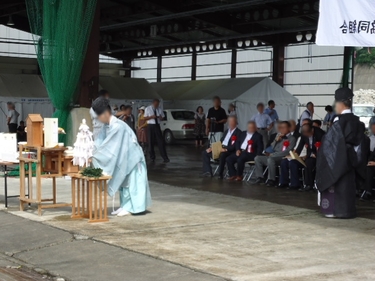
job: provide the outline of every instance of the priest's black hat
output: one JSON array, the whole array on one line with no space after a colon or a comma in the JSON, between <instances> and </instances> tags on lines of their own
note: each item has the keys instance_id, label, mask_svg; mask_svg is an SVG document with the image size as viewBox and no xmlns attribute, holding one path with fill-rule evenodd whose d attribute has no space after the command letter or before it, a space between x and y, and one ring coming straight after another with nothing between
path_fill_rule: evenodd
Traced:
<instances>
[{"instance_id":1,"label":"priest's black hat","mask_svg":"<svg viewBox=\"0 0 375 281\"><path fill-rule=\"evenodd\" d=\"M111 111L111 106L110 108L109 100L103 97L97 97L99 98L95 99L92 105L92 107L94 111L98 116L102 114L106 111Z\"/></svg>"},{"instance_id":2,"label":"priest's black hat","mask_svg":"<svg viewBox=\"0 0 375 281\"><path fill-rule=\"evenodd\" d=\"M335 91L335 101L339 101L338 102L353 100L352 99L354 95L351 89L347 88L340 88Z\"/></svg>"}]
</instances>

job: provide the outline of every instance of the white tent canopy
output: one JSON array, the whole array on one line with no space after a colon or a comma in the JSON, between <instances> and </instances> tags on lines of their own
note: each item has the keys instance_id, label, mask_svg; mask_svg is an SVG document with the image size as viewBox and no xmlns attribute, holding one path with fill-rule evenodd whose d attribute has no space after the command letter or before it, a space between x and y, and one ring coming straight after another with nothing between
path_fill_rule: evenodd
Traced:
<instances>
[{"instance_id":1,"label":"white tent canopy","mask_svg":"<svg viewBox=\"0 0 375 281\"><path fill-rule=\"evenodd\" d=\"M53 106L49 98L44 84L40 76L36 75L20 74L0 74L0 107L7 114L7 102L11 101L15 103L16 109L20 114L18 121L25 120L29 113L38 113L45 117L51 117L54 111ZM114 77L99 77L100 89L105 89L109 91L111 96L111 103L119 106L122 104L131 104L135 108L150 104L154 98L161 98L145 79ZM0 127L0 132L7 132L6 118L3 112L0 111L1 118Z\"/></svg>"},{"instance_id":2,"label":"white tent canopy","mask_svg":"<svg viewBox=\"0 0 375 281\"><path fill-rule=\"evenodd\" d=\"M7 114L7 102L11 101L15 103L16 109L20 114L18 121L24 120L31 113L38 113L45 117L50 117L53 113L54 110L43 82L39 75L13 74L0 74L0 108ZM0 112L1 117L0 128L0 132L7 132L8 130L6 123L6 118L3 112Z\"/></svg>"},{"instance_id":3,"label":"white tent canopy","mask_svg":"<svg viewBox=\"0 0 375 281\"><path fill-rule=\"evenodd\" d=\"M100 89L106 89L110 94L111 105L116 104L119 108L121 104L130 105L135 109L143 105L147 106L147 105L151 104L152 100L156 98L161 99L154 88L150 86L149 82L145 79L141 78L135 78L113 77L105 77L103 76L99 78Z\"/></svg>"},{"instance_id":4,"label":"white tent canopy","mask_svg":"<svg viewBox=\"0 0 375 281\"><path fill-rule=\"evenodd\" d=\"M246 124L257 111L255 106L260 102L266 103L271 99L275 101L277 111L281 120L297 119L298 110L298 99L293 96L287 91L276 83L267 77L259 78L244 78L228 79L206 80L190 81L172 82L150 83L162 98L164 102L164 108L169 109L183 108L195 111L198 106L203 106L206 113L212 105L211 99L215 96L219 96L222 100L222 108L227 109L230 103L235 103L237 110L237 114L239 121L239 126L243 131L246 127Z\"/></svg>"}]
</instances>

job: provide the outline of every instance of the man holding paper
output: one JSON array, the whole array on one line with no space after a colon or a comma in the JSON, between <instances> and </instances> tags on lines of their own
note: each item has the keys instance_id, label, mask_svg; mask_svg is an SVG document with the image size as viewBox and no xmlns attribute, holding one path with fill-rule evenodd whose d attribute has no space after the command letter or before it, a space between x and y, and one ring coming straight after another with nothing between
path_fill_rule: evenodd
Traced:
<instances>
[{"instance_id":1,"label":"man holding paper","mask_svg":"<svg viewBox=\"0 0 375 281\"><path fill-rule=\"evenodd\" d=\"M261 155L263 150L263 137L257 131L256 123L253 121L249 121L248 124L247 131L240 133L239 140L236 144L236 153L231 155L232 156L227 157L226 162L228 167L230 180L243 181L243 173L246 162L250 161L254 161L254 159L257 155ZM237 162L237 170L236 172L235 165Z\"/></svg>"},{"instance_id":2,"label":"man holding paper","mask_svg":"<svg viewBox=\"0 0 375 281\"><path fill-rule=\"evenodd\" d=\"M301 157L304 161L304 165L297 161L289 158L283 160L281 164L281 168L280 183L279 187L289 187L291 189L298 189L301 191L311 191L314 185L315 177L316 159L321 142L324 135L324 131L319 128L313 127L311 120L309 122L305 121L304 125L302 127L302 135L296 148L295 153ZM305 186L300 189L299 171L300 167L305 169L304 176ZM302 157L301 153L306 148L306 154ZM288 184L289 176L289 169L290 171L290 187Z\"/></svg>"},{"instance_id":3,"label":"man holding paper","mask_svg":"<svg viewBox=\"0 0 375 281\"><path fill-rule=\"evenodd\" d=\"M219 145L221 141L221 149L219 159L219 179L223 179L223 174L226 161L227 157L235 153L236 149L236 143L241 133L241 130L237 128L237 120L236 116L228 116L228 130L225 131L224 134L219 143ZM211 164L211 158L215 158L212 160L217 160L213 155L213 148L216 143L212 143L210 148L202 152L203 168L203 176L213 176Z\"/></svg>"}]
</instances>

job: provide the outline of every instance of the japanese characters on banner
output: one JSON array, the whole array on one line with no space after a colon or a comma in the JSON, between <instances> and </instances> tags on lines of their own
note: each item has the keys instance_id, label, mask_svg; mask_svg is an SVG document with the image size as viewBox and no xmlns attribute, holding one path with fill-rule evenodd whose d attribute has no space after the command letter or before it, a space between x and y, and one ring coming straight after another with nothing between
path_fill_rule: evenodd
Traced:
<instances>
[{"instance_id":1,"label":"japanese characters on banner","mask_svg":"<svg viewBox=\"0 0 375 281\"><path fill-rule=\"evenodd\" d=\"M344 46L367 47L375 47L375 0L362 0L358 1L350 0L320 0L320 12L317 35L316 44L326 46Z\"/></svg>"}]
</instances>

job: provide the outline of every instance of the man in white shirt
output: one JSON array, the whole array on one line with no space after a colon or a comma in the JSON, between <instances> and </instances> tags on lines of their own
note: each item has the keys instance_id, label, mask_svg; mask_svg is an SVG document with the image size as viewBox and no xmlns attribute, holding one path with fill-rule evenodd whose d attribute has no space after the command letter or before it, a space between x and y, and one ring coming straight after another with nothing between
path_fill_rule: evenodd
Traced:
<instances>
[{"instance_id":1,"label":"man in white shirt","mask_svg":"<svg viewBox=\"0 0 375 281\"><path fill-rule=\"evenodd\" d=\"M276 133L276 128L278 120L279 122L279 117L277 112L275 108L276 105L274 100L269 100L268 102L268 106L264 111L264 113L268 114L271 118L273 123L273 126L269 133L269 135L272 135L274 133Z\"/></svg>"},{"instance_id":2,"label":"man in white shirt","mask_svg":"<svg viewBox=\"0 0 375 281\"><path fill-rule=\"evenodd\" d=\"M235 153L236 149L236 144L238 140L241 133L241 130L237 128L237 116L228 116L228 130L224 131L224 135L220 140L222 144L222 150L220 154L219 159L212 159L215 160L219 160L219 170L218 168L219 175L219 179L223 179L223 174L226 161L227 157ZM208 147L208 149L202 152L203 170L203 175L212 177L213 176L211 164L212 153L212 149Z\"/></svg>"},{"instance_id":3,"label":"man in white shirt","mask_svg":"<svg viewBox=\"0 0 375 281\"><path fill-rule=\"evenodd\" d=\"M239 140L236 144L236 153L229 156L226 160L229 172L229 180L243 181L243 173L246 162L253 161L256 156L262 154L263 150L263 139L261 135L257 131L256 125L254 121L249 121L248 124L247 131L240 133ZM235 165L237 162L237 171Z\"/></svg>"},{"instance_id":4,"label":"man in white shirt","mask_svg":"<svg viewBox=\"0 0 375 281\"><path fill-rule=\"evenodd\" d=\"M18 120L19 114L15 109L15 107L14 103L10 102L8 102L7 105L8 108L7 123L9 131L9 133L17 133Z\"/></svg>"},{"instance_id":5,"label":"man in white shirt","mask_svg":"<svg viewBox=\"0 0 375 281\"><path fill-rule=\"evenodd\" d=\"M305 119L309 119L311 120L313 119L314 109L314 104L312 102L308 102L306 106L306 109L302 114L300 118L300 123L299 123L302 128L302 124Z\"/></svg>"},{"instance_id":6,"label":"man in white shirt","mask_svg":"<svg viewBox=\"0 0 375 281\"><path fill-rule=\"evenodd\" d=\"M251 121L255 121L257 128L258 133L262 135L264 148L266 148L269 138L268 132L271 130L273 126L273 122L269 114L264 113L264 104L262 103L258 103L257 106L258 113L254 115L251 119Z\"/></svg>"},{"instance_id":7,"label":"man in white shirt","mask_svg":"<svg viewBox=\"0 0 375 281\"><path fill-rule=\"evenodd\" d=\"M103 123L99 121L97 114L95 112L91 106L90 111L90 115L92 120L93 134L93 139L95 140L98 136L101 130L104 125ZM107 90L103 89L101 90L100 90L98 94L98 98L101 97L106 98L104 99L109 99L109 93Z\"/></svg>"},{"instance_id":8,"label":"man in white shirt","mask_svg":"<svg viewBox=\"0 0 375 281\"><path fill-rule=\"evenodd\" d=\"M160 103L159 99L154 99L152 105L148 106L145 110L144 117L148 124L147 128L148 132L147 132L149 148L150 157L152 162L156 161L155 160L155 155L154 146L156 140L159 150L160 154L163 158L163 162L166 163L170 162L166 151L164 139L161 130L160 126L160 122L164 119L164 115L163 110L159 107Z\"/></svg>"}]
</instances>

